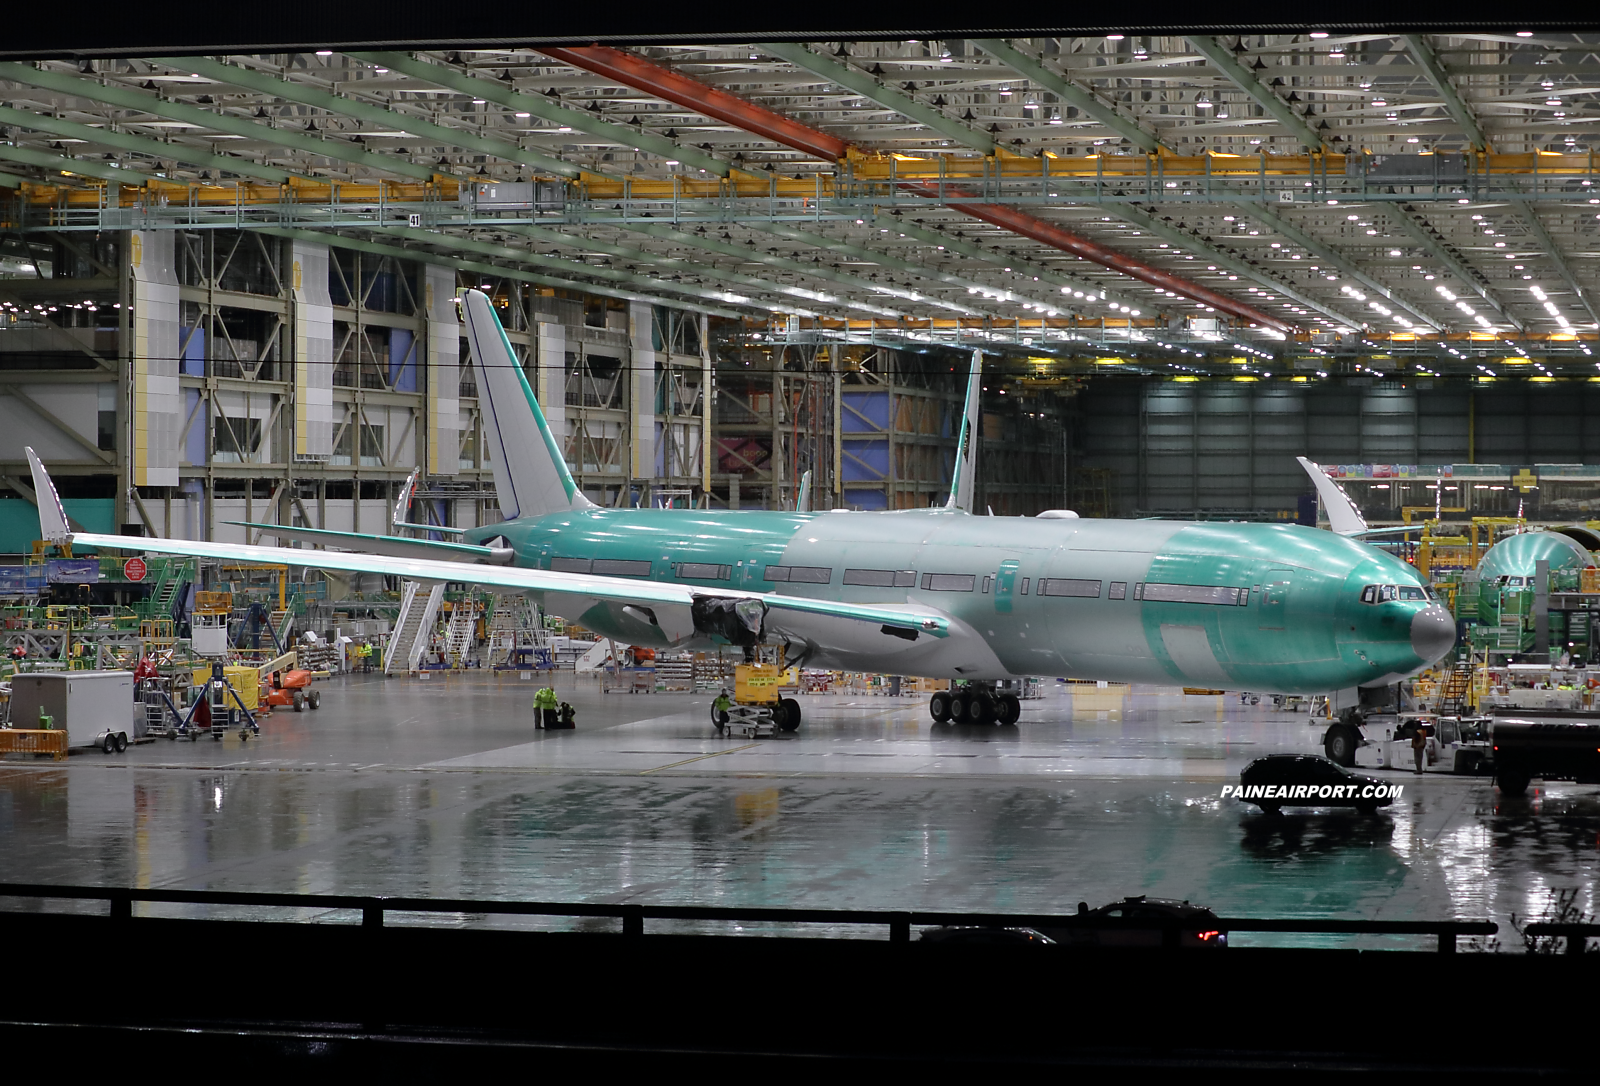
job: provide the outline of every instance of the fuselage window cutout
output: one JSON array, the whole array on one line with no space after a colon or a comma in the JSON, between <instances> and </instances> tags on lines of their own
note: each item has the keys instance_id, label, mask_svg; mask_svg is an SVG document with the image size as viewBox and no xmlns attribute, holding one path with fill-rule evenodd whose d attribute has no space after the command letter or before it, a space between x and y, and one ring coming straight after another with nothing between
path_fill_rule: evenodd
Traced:
<instances>
[{"instance_id":1,"label":"fuselage window cutout","mask_svg":"<svg viewBox=\"0 0 1600 1086\"><path fill-rule=\"evenodd\" d=\"M731 569L728 565L705 563L694 563L687 562L679 564L677 576L681 579L712 580L727 580L731 574Z\"/></svg>"},{"instance_id":2,"label":"fuselage window cutout","mask_svg":"<svg viewBox=\"0 0 1600 1086\"><path fill-rule=\"evenodd\" d=\"M988 594L990 589L993 578L991 575L985 575L982 580L981 594Z\"/></svg>"},{"instance_id":3,"label":"fuselage window cutout","mask_svg":"<svg viewBox=\"0 0 1600 1086\"><path fill-rule=\"evenodd\" d=\"M1370 604L1377 602L1378 585L1368 585L1363 587L1361 594L1361 603Z\"/></svg>"},{"instance_id":4,"label":"fuselage window cutout","mask_svg":"<svg viewBox=\"0 0 1600 1086\"><path fill-rule=\"evenodd\" d=\"M1133 595L1135 600L1142 600L1143 594L1143 582L1137 582L1134 586L1134 591Z\"/></svg>"},{"instance_id":5,"label":"fuselage window cutout","mask_svg":"<svg viewBox=\"0 0 1600 1086\"><path fill-rule=\"evenodd\" d=\"M974 592L976 585L976 575L927 573L923 575L922 587L924 591L963 592Z\"/></svg>"},{"instance_id":6,"label":"fuselage window cutout","mask_svg":"<svg viewBox=\"0 0 1600 1086\"><path fill-rule=\"evenodd\" d=\"M842 584L847 585L881 587L899 587L903 571L872 569L847 569L843 573ZM914 586L916 575L912 572L910 586Z\"/></svg>"},{"instance_id":7,"label":"fuselage window cutout","mask_svg":"<svg viewBox=\"0 0 1600 1086\"><path fill-rule=\"evenodd\" d=\"M826 567L788 566L789 572L788 580L793 583L827 584L831 582L832 568Z\"/></svg>"},{"instance_id":8,"label":"fuselage window cutout","mask_svg":"<svg viewBox=\"0 0 1600 1086\"><path fill-rule=\"evenodd\" d=\"M1040 578L1039 595L1055 596L1099 598L1101 594L1102 581L1095 579L1061 578Z\"/></svg>"},{"instance_id":9,"label":"fuselage window cutout","mask_svg":"<svg viewBox=\"0 0 1600 1086\"><path fill-rule=\"evenodd\" d=\"M789 567L778 565L767 565L764 571L764 580L771 582L789 581Z\"/></svg>"},{"instance_id":10,"label":"fuselage window cutout","mask_svg":"<svg viewBox=\"0 0 1600 1086\"><path fill-rule=\"evenodd\" d=\"M1107 598L1113 600L1122 600L1126 598L1127 590L1127 586L1126 582L1114 582L1110 584L1109 589L1107 594Z\"/></svg>"},{"instance_id":11,"label":"fuselage window cutout","mask_svg":"<svg viewBox=\"0 0 1600 1086\"><path fill-rule=\"evenodd\" d=\"M649 577L652 572L652 562L644 560L595 559L592 568L594 575L616 576Z\"/></svg>"},{"instance_id":12,"label":"fuselage window cutout","mask_svg":"<svg viewBox=\"0 0 1600 1086\"><path fill-rule=\"evenodd\" d=\"M1030 577L1023 577L1020 582L1020 586L1018 591L1018 595L1025 596L1029 594Z\"/></svg>"},{"instance_id":13,"label":"fuselage window cutout","mask_svg":"<svg viewBox=\"0 0 1600 1086\"><path fill-rule=\"evenodd\" d=\"M915 588L917 581L917 574L915 570L900 570L895 572L894 581L894 587L901 588Z\"/></svg>"},{"instance_id":14,"label":"fuselage window cutout","mask_svg":"<svg viewBox=\"0 0 1600 1086\"><path fill-rule=\"evenodd\" d=\"M1238 602L1239 606L1248 606L1250 598L1251 589L1247 587L1239 590L1239 597Z\"/></svg>"},{"instance_id":15,"label":"fuselage window cutout","mask_svg":"<svg viewBox=\"0 0 1600 1086\"><path fill-rule=\"evenodd\" d=\"M552 558L550 564L550 570L556 572L587 574L591 572L591 560L574 558Z\"/></svg>"}]
</instances>

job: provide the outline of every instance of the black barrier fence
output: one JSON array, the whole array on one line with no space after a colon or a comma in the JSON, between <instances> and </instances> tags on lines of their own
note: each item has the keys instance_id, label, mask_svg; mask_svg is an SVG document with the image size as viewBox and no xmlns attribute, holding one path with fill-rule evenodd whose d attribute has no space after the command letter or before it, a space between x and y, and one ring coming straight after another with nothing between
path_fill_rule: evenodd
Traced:
<instances>
[{"instance_id":1,"label":"black barrier fence","mask_svg":"<svg viewBox=\"0 0 1600 1086\"><path fill-rule=\"evenodd\" d=\"M1489 920L1405 921L1311 919L1206 918L1203 923L1194 917L1125 918L1074 914L963 913L918 911L713 907L531 902L466 899L91 887L37 884L0 884L0 898L106 901L111 920L132 921L134 903L298 909L360 912L362 929L382 929L387 913L506 915L619 919L624 937L643 937L649 920L887 927L891 942L910 942L913 928L952 926L1094 931L1160 932L1162 946L1181 947L1183 935L1203 928L1223 933L1275 933L1331 935L1433 936L1439 953L1454 953L1458 938L1496 934L1499 925ZM1585 935L1600 935L1600 925L1534 925L1526 930L1532 935L1565 935L1581 952Z\"/></svg>"},{"instance_id":2,"label":"black barrier fence","mask_svg":"<svg viewBox=\"0 0 1600 1086\"><path fill-rule=\"evenodd\" d=\"M1566 952L1570 954L1584 954L1587 949L1587 938L1600 935L1600 924L1548 922L1535 922L1526 925L1521 932L1527 938L1558 937L1566 939Z\"/></svg>"}]
</instances>

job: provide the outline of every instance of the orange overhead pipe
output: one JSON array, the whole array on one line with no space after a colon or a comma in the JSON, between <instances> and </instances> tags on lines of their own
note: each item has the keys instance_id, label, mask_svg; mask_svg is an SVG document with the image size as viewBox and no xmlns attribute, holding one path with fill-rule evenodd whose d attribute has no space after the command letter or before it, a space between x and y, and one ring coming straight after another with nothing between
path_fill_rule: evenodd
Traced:
<instances>
[{"instance_id":1,"label":"orange overhead pipe","mask_svg":"<svg viewBox=\"0 0 1600 1086\"><path fill-rule=\"evenodd\" d=\"M597 45L588 47L548 47L540 50L552 58L682 106L815 157L834 162L846 157L853 144L627 51ZM1017 209L990 203L963 203L948 206L972 217L1061 250L1233 316L1287 334L1293 334L1298 328L1279 318ZM904 190L935 198L941 195L940 185L930 182L902 182ZM972 197L978 195L964 188L944 185L942 196Z\"/></svg>"}]
</instances>

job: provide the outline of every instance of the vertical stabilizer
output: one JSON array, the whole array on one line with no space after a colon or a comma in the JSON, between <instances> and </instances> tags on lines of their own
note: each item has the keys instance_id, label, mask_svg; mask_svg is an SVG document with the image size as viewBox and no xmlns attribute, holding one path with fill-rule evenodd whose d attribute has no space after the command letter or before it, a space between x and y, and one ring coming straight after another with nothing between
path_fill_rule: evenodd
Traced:
<instances>
[{"instance_id":1,"label":"vertical stabilizer","mask_svg":"<svg viewBox=\"0 0 1600 1086\"><path fill-rule=\"evenodd\" d=\"M975 349L972 355L965 404L958 432L958 441L949 497L945 509L972 512L976 473L978 426L981 401L981 377L982 353Z\"/></svg>"},{"instance_id":2,"label":"vertical stabilizer","mask_svg":"<svg viewBox=\"0 0 1600 1086\"><path fill-rule=\"evenodd\" d=\"M459 292L460 307L475 366L486 439L489 446L498 503L505 519L539 516L554 512L594 507L577 488L562 454L486 294L469 289Z\"/></svg>"}]
</instances>

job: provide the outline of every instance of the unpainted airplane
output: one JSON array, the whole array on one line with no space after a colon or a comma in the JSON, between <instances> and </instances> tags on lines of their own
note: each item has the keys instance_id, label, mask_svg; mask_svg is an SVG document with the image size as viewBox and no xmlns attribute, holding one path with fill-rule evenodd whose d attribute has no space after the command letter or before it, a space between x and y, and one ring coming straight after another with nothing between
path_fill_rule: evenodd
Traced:
<instances>
[{"instance_id":1,"label":"unpainted airplane","mask_svg":"<svg viewBox=\"0 0 1600 1086\"><path fill-rule=\"evenodd\" d=\"M347 552L71 532L43 467L29 451L46 538L96 547L363 572L529 592L550 612L625 643L668 649L781 644L791 664L959 680L929 703L935 721L1015 723L1021 709L1016 697L996 690L997 680L1042 675L1299 694L1326 693L1394 682L1430 666L1455 643L1451 616L1426 595L1413 567L1353 540L1297 525L1082 519L1065 510L1028 518L971 515L980 361L975 354L950 500L943 507L871 512L600 508L580 492L485 293L464 289L457 299L473 355L502 522L461 531L459 543L252 524L285 539L350 548ZM1416 590L1378 605L1363 602L1363 589L1376 583Z\"/></svg>"}]
</instances>

